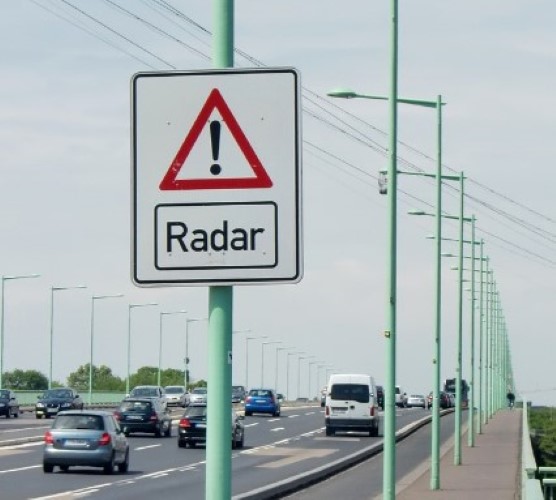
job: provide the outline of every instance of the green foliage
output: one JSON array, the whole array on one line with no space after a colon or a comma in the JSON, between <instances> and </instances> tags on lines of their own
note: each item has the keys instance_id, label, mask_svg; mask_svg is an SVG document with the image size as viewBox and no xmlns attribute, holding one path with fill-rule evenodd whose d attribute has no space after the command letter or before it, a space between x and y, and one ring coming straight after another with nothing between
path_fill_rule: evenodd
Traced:
<instances>
[{"instance_id":1,"label":"green foliage","mask_svg":"<svg viewBox=\"0 0 556 500\"><path fill-rule=\"evenodd\" d=\"M93 385L92 383L93 390L100 391L125 391L125 381L118 377L113 375L111 369L104 365L97 367L93 365L92 373ZM70 374L67 380L68 386L72 387L79 391L86 391L89 387L89 381L90 363L79 366L78 369Z\"/></svg>"},{"instance_id":2,"label":"green foliage","mask_svg":"<svg viewBox=\"0 0 556 500\"><path fill-rule=\"evenodd\" d=\"M531 435L531 440L535 454L536 461L538 466L556 466L556 408L531 408L529 412L529 424Z\"/></svg>"},{"instance_id":3,"label":"green foliage","mask_svg":"<svg viewBox=\"0 0 556 500\"><path fill-rule=\"evenodd\" d=\"M7 372L3 373L3 382L4 388L8 388L14 390L44 390L48 388L48 378L40 372L36 370L23 370L17 369L11 372Z\"/></svg>"}]
</instances>

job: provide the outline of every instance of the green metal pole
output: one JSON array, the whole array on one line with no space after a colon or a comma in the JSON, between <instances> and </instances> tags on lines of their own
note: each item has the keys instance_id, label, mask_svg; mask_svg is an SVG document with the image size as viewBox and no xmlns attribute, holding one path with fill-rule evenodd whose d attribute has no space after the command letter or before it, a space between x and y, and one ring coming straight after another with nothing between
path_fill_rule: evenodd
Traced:
<instances>
[{"instance_id":1,"label":"green metal pole","mask_svg":"<svg viewBox=\"0 0 556 500\"><path fill-rule=\"evenodd\" d=\"M430 486L431 490L440 490L440 401L441 375L441 296L442 288L441 284L442 232L442 113L442 100L440 94L437 99L437 165L436 188L436 233L435 237L436 251L435 276L435 322L433 364L434 377L433 382L432 419L431 456L431 469Z\"/></svg>"},{"instance_id":2,"label":"green metal pole","mask_svg":"<svg viewBox=\"0 0 556 500\"><path fill-rule=\"evenodd\" d=\"M128 303L128 326L127 349L127 363L126 386L126 395L128 395L130 391L130 377L131 355L131 313L132 305Z\"/></svg>"},{"instance_id":3,"label":"green metal pole","mask_svg":"<svg viewBox=\"0 0 556 500\"><path fill-rule=\"evenodd\" d=\"M92 394L93 372L93 358L94 336L94 316L95 302L95 298L93 295L92 299L91 316L90 339L90 355L89 378L89 386L88 401L89 405L92 404Z\"/></svg>"},{"instance_id":4,"label":"green metal pole","mask_svg":"<svg viewBox=\"0 0 556 500\"><path fill-rule=\"evenodd\" d=\"M395 396L396 366L396 308L397 296L396 292L397 278L397 231L396 227L397 209L397 115L398 93L398 0L391 0L391 35L389 112L390 120L388 178L387 192L388 200L388 229L387 268L388 276L387 305L387 328L385 332L386 351L385 360L386 375L385 380L384 436L383 475L383 500L395 500L396 470L395 427L396 419Z\"/></svg>"},{"instance_id":5,"label":"green metal pole","mask_svg":"<svg viewBox=\"0 0 556 500\"><path fill-rule=\"evenodd\" d=\"M476 220L474 215L472 215L471 220L472 229L471 240L471 297L471 328L470 351L470 379L471 397L469 398L468 411L468 445L474 448L475 440L475 395L476 391L475 386L475 220Z\"/></svg>"},{"instance_id":6,"label":"green metal pole","mask_svg":"<svg viewBox=\"0 0 556 500\"><path fill-rule=\"evenodd\" d=\"M161 311L159 319L159 335L158 356L158 360L157 381L157 385L161 387L161 375L162 353L162 345L163 323L163 315Z\"/></svg>"},{"instance_id":7,"label":"green metal pole","mask_svg":"<svg viewBox=\"0 0 556 500\"><path fill-rule=\"evenodd\" d=\"M51 289L50 306L50 333L49 342L50 346L49 359L49 370L48 389L52 389L52 381L53 359L53 333L54 311L54 288L52 285Z\"/></svg>"},{"instance_id":8,"label":"green metal pole","mask_svg":"<svg viewBox=\"0 0 556 500\"><path fill-rule=\"evenodd\" d=\"M484 383L484 405L483 424L487 425L489 417L489 398L490 390L489 392L490 370L490 350L489 345L491 322L490 314L491 302L491 280L490 261L488 256L486 261L487 265L487 275L485 301L485 340L484 338L485 346Z\"/></svg>"},{"instance_id":9,"label":"green metal pole","mask_svg":"<svg viewBox=\"0 0 556 500\"><path fill-rule=\"evenodd\" d=\"M479 309L479 386L478 409L478 414L477 433L482 435L482 423L484 407L483 406L483 398L484 392L483 388L484 370L483 346L484 338L484 328L483 324L484 318L484 309L483 305L484 297L484 240L481 239L480 246L480 286Z\"/></svg>"},{"instance_id":10,"label":"green metal pole","mask_svg":"<svg viewBox=\"0 0 556 500\"><path fill-rule=\"evenodd\" d=\"M231 494L230 400L232 377L232 342L233 320L233 286L210 286L209 291L208 385L207 402L208 406L207 427L205 497L208 500L230 500ZM218 68L233 67L234 31L234 0L213 0L213 67Z\"/></svg>"},{"instance_id":11,"label":"green metal pole","mask_svg":"<svg viewBox=\"0 0 556 500\"><path fill-rule=\"evenodd\" d=\"M4 339L5 309L4 303L5 301L5 278L3 275L1 278L1 286L2 292L1 303L0 336L0 389L4 388L3 387L3 382L4 360L4 353L5 343Z\"/></svg>"},{"instance_id":12,"label":"green metal pole","mask_svg":"<svg viewBox=\"0 0 556 500\"><path fill-rule=\"evenodd\" d=\"M454 450L454 465L461 465L461 432L462 410L462 348L463 326L463 253L464 231L464 176L462 171L460 174L460 205L459 228L459 254L458 277L458 326L457 349L456 376L456 398L455 421Z\"/></svg>"}]
</instances>

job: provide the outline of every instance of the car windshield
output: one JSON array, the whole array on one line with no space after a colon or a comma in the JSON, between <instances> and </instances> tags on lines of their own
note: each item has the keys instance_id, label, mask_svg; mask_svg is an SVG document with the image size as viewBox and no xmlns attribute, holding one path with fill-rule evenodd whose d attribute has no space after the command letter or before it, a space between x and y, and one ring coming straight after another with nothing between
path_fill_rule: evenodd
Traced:
<instances>
[{"instance_id":1,"label":"car windshield","mask_svg":"<svg viewBox=\"0 0 556 500\"><path fill-rule=\"evenodd\" d=\"M77 429L100 430L104 430L104 426L103 417L96 415L78 414L80 415L60 415L56 417L52 427L54 429Z\"/></svg>"},{"instance_id":2,"label":"car windshield","mask_svg":"<svg viewBox=\"0 0 556 500\"><path fill-rule=\"evenodd\" d=\"M259 397L265 397L269 398L272 397L272 393L270 390L260 389L253 389L249 392L250 396Z\"/></svg>"},{"instance_id":3,"label":"car windshield","mask_svg":"<svg viewBox=\"0 0 556 500\"><path fill-rule=\"evenodd\" d=\"M134 411L138 412L151 411L152 406L151 402L147 401L124 401L120 407L120 411Z\"/></svg>"},{"instance_id":4,"label":"car windshield","mask_svg":"<svg viewBox=\"0 0 556 500\"><path fill-rule=\"evenodd\" d=\"M154 388L136 388L132 390L130 394L133 396L140 396L157 397L158 393L156 389Z\"/></svg>"},{"instance_id":5,"label":"car windshield","mask_svg":"<svg viewBox=\"0 0 556 500\"><path fill-rule=\"evenodd\" d=\"M9 391L7 390L0 390L0 398L9 398Z\"/></svg>"},{"instance_id":6,"label":"car windshield","mask_svg":"<svg viewBox=\"0 0 556 500\"><path fill-rule=\"evenodd\" d=\"M204 388L196 388L191 392L194 394L206 394L207 392L208 391Z\"/></svg>"},{"instance_id":7,"label":"car windshield","mask_svg":"<svg viewBox=\"0 0 556 500\"><path fill-rule=\"evenodd\" d=\"M356 401L362 403L369 403L369 386L362 384L336 384L332 386L331 393L331 398L335 400L345 400Z\"/></svg>"},{"instance_id":8,"label":"car windshield","mask_svg":"<svg viewBox=\"0 0 556 500\"><path fill-rule=\"evenodd\" d=\"M167 387L165 388L165 392L169 394L180 394L185 392L185 388L177 386L175 387Z\"/></svg>"},{"instance_id":9,"label":"car windshield","mask_svg":"<svg viewBox=\"0 0 556 500\"><path fill-rule=\"evenodd\" d=\"M55 390L51 390L45 391L42 397L45 398L69 398L73 397L71 391L62 389L53 389Z\"/></svg>"},{"instance_id":10,"label":"car windshield","mask_svg":"<svg viewBox=\"0 0 556 500\"><path fill-rule=\"evenodd\" d=\"M185 412L184 416L191 418L196 417L206 417L207 413L207 407L205 406L192 406L188 408L189 409Z\"/></svg>"}]
</instances>

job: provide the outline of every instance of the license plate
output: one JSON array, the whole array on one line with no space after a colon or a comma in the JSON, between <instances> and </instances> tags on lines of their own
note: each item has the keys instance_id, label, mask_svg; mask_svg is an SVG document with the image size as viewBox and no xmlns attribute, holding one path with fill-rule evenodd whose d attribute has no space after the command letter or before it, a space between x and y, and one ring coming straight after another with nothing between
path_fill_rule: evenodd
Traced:
<instances>
[{"instance_id":1,"label":"license plate","mask_svg":"<svg viewBox=\"0 0 556 500\"><path fill-rule=\"evenodd\" d=\"M196 424L196 428L198 428L202 429L206 428L206 424L202 423L198 423L200 424Z\"/></svg>"},{"instance_id":2,"label":"license plate","mask_svg":"<svg viewBox=\"0 0 556 500\"><path fill-rule=\"evenodd\" d=\"M333 414L344 414L347 412L347 408L336 407L332 407L334 408L331 408Z\"/></svg>"},{"instance_id":3,"label":"license plate","mask_svg":"<svg viewBox=\"0 0 556 500\"><path fill-rule=\"evenodd\" d=\"M87 445L87 441L83 440L79 440L69 439L65 441L65 446L74 447L80 447L85 446Z\"/></svg>"},{"instance_id":4,"label":"license plate","mask_svg":"<svg viewBox=\"0 0 556 500\"><path fill-rule=\"evenodd\" d=\"M49 413L57 413L58 409L56 408L48 408L47 411Z\"/></svg>"},{"instance_id":5,"label":"license plate","mask_svg":"<svg viewBox=\"0 0 556 500\"><path fill-rule=\"evenodd\" d=\"M256 403L259 404L266 404L266 400L256 400Z\"/></svg>"},{"instance_id":6,"label":"license plate","mask_svg":"<svg viewBox=\"0 0 556 500\"><path fill-rule=\"evenodd\" d=\"M142 416L132 415L127 417L128 420L142 420Z\"/></svg>"}]
</instances>

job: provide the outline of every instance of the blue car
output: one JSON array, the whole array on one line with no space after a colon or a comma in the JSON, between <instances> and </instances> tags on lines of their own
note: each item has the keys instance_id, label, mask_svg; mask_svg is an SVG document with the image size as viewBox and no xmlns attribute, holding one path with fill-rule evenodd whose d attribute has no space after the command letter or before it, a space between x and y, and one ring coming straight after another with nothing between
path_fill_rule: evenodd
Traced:
<instances>
[{"instance_id":1,"label":"blue car","mask_svg":"<svg viewBox=\"0 0 556 500\"><path fill-rule=\"evenodd\" d=\"M250 416L254 413L269 413L274 416L280 416L280 403L275 392L271 389L266 389L251 389L245 400L245 415Z\"/></svg>"}]
</instances>

